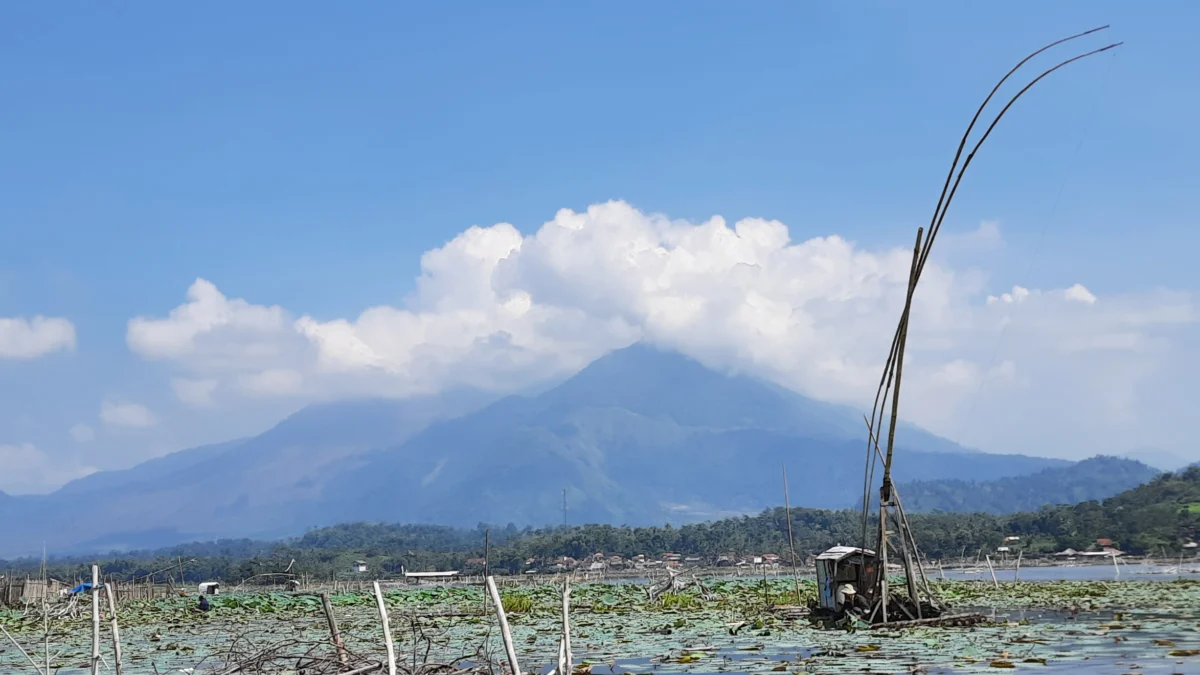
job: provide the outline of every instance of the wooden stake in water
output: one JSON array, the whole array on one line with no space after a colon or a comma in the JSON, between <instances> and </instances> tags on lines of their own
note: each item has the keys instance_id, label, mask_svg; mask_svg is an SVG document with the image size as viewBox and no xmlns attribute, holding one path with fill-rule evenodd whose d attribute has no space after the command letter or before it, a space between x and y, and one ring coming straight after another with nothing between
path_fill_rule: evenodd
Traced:
<instances>
[{"instance_id":1,"label":"wooden stake in water","mask_svg":"<svg viewBox=\"0 0 1200 675\"><path fill-rule=\"evenodd\" d=\"M512 675L522 675L519 667L511 633L502 601L493 577L489 576L485 579L488 592L491 597L500 625L503 640Z\"/></svg>"},{"instance_id":2,"label":"wooden stake in water","mask_svg":"<svg viewBox=\"0 0 1200 675\"><path fill-rule=\"evenodd\" d=\"M92 636L91 675L98 675L100 667L100 637L99 574L98 565L92 565L92 584L90 590L92 605Z\"/></svg>"},{"instance_id":3,"label":"wooden stake in water","mask_svg":"<svg viewBox=\"0 0 1200 675\"><path fill-rule=\"evenodd\" d=\"M396 665L394 648L387 611L383 596L378 581L373 581L373 589L382 624L388 661L388 675L396 675Z\"/></svg>"},{"instance_id":4,"label":"wooden stake in water","mask_svg":"<svg viewBox=\"0 0 1200 675\"><path fill-rule=\"evenodd\" d=\"M568 675L572 672L573 666L573 659L571 647L569 614L570 610L570 578L568 575L564 580L563 598L562 639L562 647L564 654L565 671L561 675Z\"/></svg>"},{"instance_id":5,"label":"wooden stake in water","mask_svg":"<svg viewBox=\"0 0 1200 675\"><path fill-rule=\"evenodd\" d=\"M1117 562L1117 557L1114 552L1111 556L1116 576L1120 576L1120 571Z\"/></svg>"},{"instance_id":6,"label":"wooden stake in water","mask_svg":"<svg viewBox=\"0 0 1200 675\"><path fill-rule=\"evenodd\" d=\"M793 537L792 522L788 492L788 484L786 470L786 462L782 466L783 483L785 503L785 514L787 521L787 527L793 574L795 586L795 592L797 605L801 605L801 597L796 556Z\"/></svg>"},{"instance_id":7,"label":"wooden stake in water","mask_svg":"<svg viewBox=\"0 0 1200 675\"><path fill-rule=\"evenodd\" d=\"M998 581L995 574L994 568L990 559L990 555L986 555L985 558L994 583L994 587L998 588Z\"/></svg>"},{"instance_id":8,"label":"wooden stake in water","mask_svg":"<svg viewBox=\"0 0 1200 675\"><path fill-rule=\"evenodd\" d=\"M41 567L41 572L43 587L47 591L42 594L43 635L43 639L45 666L45 671L46 675L50 675L51 668L49 618L48 595L49 584L48 580L47 559L45 543L43 543L43 555Z\"/></svg>"},{"instance_id":9,"label":"wooden stake in water","mask_svg":"<svg viewBox=\"0 0 1200 675\"><path fill-rule=\"evenodd\" d=\"M347 665L347 661L345 649L331 604L329 593L321 593L320 598L331 636L335 646L339 663L343 667Z\"/></svg>"},{"instance_id":10,"label":"wooden stake in water","mask_svg":"<svg viewBox=\"0 0 1200 675\"><path fill-rule=\"evenodd\" d=\"M484 578L486 579L490 574L490 527L485 530L485 545L484 568ZM488 611L488 595L486 592L484 595L483 609L485 613Z\"/></svg>"},{"instance_id":11,"label":"wooden stake in water","mask_svg":"<svg viewBox=\"0 0 1200 675\"><path fill-rule=\"evenodd\" d=\"M111 582L103 584L111 617L111 628L114 653L115 667L116 675L123 675L122 654L118 621L117 611L113 588Z\"/></svg>"}]
</instances>

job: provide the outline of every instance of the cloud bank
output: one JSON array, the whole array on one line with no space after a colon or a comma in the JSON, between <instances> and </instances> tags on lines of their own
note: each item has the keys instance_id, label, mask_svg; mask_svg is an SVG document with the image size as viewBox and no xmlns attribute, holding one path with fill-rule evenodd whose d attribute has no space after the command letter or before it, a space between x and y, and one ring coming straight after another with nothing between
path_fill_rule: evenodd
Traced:
<instances>
[{"instance_id":1,"label":"cloud bank","mask_svg":"<svg viewBox=\"0 0 1200 675\"><path fill-rule=\"evenodd\" d=\"M608 351L642 340L686 353L713 367L755 374L814 397L869 407L904 298L912 248L870 251L834 235L793 242L787 226L777 221L744 219L731 226L718 217L696 224L640 211L624 202L608 202L577 212L565 209L527 237L509 223L467 229L448 243L423 255L415 291L401 307L373 306L354 318L324 319L228 296L204 279L194 281L184 303L162 317L137 317L128 323L127 344L139 356L168 363L177 377L172 386L180 399L195 406L235 397L411 396L465 385L504 392L566 376ZM905 417L932 430L997 451L1046 451L1037 444L1071 438L1095 451L1112 450L1160 405L1153 395L1138 393L1159 377L1180 377L1169 365L1179 354L1178 334L1198 320L1190 293L1163 291L1105 298L1078 284L1058 290L1016 287L988 296L982 273L953 269L942 257L927 265L916 298L905 373ZM948 244L976 251L1003 247L998 226L988 222Z\"/></svg>"},{"instance_id":2,"label":"cloud bank","mask_svg":"<svg viewBox=\"0 0 1200 675\"><path fill-rule=\"evenodd\" d=\"M29 442L18 444L0 444L0 489L9 494L29 494L44 493L66 482L80 478L95 472L95 468L81 465L76 462L65 462L60 458L52 458Z\"/></svg>"},{"instance_id":3,"label":"cloud bank","mask_svg":"<svg viewBox=\"0 0 1200 675\"><path fill-rule=\"evenodd\" d=\"M67 319L36 316L31 320L23 318L0 318L0 359L34 359L58 351L72 351L76 345L76 337L74 325Z\"/></svg>"}]
</instances>

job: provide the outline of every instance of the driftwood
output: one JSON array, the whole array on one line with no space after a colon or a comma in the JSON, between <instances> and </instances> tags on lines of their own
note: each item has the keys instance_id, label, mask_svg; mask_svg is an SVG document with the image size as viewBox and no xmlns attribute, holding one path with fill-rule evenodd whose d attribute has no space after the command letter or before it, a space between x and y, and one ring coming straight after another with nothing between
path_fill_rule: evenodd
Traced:
<instances>
[{"instance_id":1,"label":"driftwood","mask_svg":"<svg viewBox=\"0 0 1200 675\"><path fill-rule=\"evenodd\" d=\"M357 675L378 672L384 669L384 664L374 660L352 657L352 668L347 671L336 659L324 655L328 650L328 641L280 640L263 646L253 644L244 636L238 636L225 659L224 666L214 671L215 675L254 675L283 672L302 672L313 675ZM193 669L199 673L202 662Z\"/></svg>"},{"instance_id":2,"label":"driftwood","mask_svg":"<svg viewBox=\"0 0 1200 675\"><path fill-rule=\"evenodd\" d=\"M715 597L712 591L697 578L694 572L683 574L669 568L666 570L668 577L660 584L651 583L647 588L649 602L655 602L663 595L667 593L678 593L690 587L694 587L698 589L702 598L709 601Z\"/></svg>"},{"instance_id":3,"label":"driftwood","mask_svg":"<svg viewBox=\"0 0 1200 675\"><path fill-rule=\"evenodd\" d=\"M923 626L933 626L948 627L968 626L986 622L987 616L980 614L956 614L938 617L905 621L893 621L885 623L877 623L870 626L870 630L887 630Z\"/></svg>"},{"instance_id":4,"label":"driftwood","mask_svg":"<svg viewBox=\"0 0 1200 675\"><path fill-rule=\"evenodd\" d=\"M27 660L38 673L42 675L47 675L42 669L7 630L0 624L0 631Z\"/></svg>"}]
</instances>

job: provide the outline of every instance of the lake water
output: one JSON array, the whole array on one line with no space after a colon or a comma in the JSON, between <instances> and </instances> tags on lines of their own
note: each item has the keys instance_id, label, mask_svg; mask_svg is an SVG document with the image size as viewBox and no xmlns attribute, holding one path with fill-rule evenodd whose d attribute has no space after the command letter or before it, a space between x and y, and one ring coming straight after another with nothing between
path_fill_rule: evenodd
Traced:
<instances>
[{"instance_id":1,"label":"lake water","mask_svg":"<svg viewBox=\"0 0 1200 675\"><path fill-rule=\"evenodd\" d=\"M1176 571L1176 566L1119 563L1119 573L1109 564L1058 565L1022 567L1019 572L1019 581L1172 581L1178 579L1200 579L1200 563L1184 564L1182 575ZM945 570L945 579L965 581L992 579L987 566L983 565L972 573L964 570ZM1016 581L1016 574L1011 562L995 565L995 573L998 581ZM754 580L762 577L749 573L740 575L734 574L706 575L702 573L701 578L708 580ZM603 583L616 584L647 584L649 580L645 577L606 578ZM790 578L791 574L786 570L775 570L766 575L768 579ZM929 578L942 578L941 572L935 568L926 569ZM811 579L814 573L806 569L799 574L802 579Z\"/></svg>"},{"instance_id":2,"label":"lake water","mask_svg":"<svg viewBox=\"0 0 1200 675\"><path fill-rule=\"evenodd\" d=\"M1022 567L1019 572L1019 581L1111 581L1115 580L1128 581L1171 581L1182 578L1189 579L1199 579L1200 568L1185 566L1181 576L1173 566L1135 564L1127 565L1122 563L1119 567L1119 573L1109 564L1082 565L1073 567L1062 566ZM992 576L985 565L973 574L960 570L947 570L945 574L946 579L961 580L990 580ZM995 568L997 581L1016 581L1016 571L1011 567ZM941 574L935 570L928 576L941 578Z\"/></svg>"}]
</instances>

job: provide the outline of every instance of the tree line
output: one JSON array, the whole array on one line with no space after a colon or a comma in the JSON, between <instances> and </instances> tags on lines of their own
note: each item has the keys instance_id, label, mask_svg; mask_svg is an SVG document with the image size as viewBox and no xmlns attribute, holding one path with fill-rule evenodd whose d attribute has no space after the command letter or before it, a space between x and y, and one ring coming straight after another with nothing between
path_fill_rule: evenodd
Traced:
<instances>
[{"instance_id":1,"label":"tree line","mask_svg":"<svg viewBox=\"0 0 1200 675\"><path fill-rule=\"evenodd\" d=\"M245 539L197 542L156 550L102 556L99 561L106 573L117 579L196 582L216 579L236 583L249 579L279 579L271 576L284 572L318 579L349 578L353 561L365 561L372 576L398 575L402 571L469 569L483 557L487 532L489 565L495 573L519 573L531 567L539 568L564 556L581 559L598 552L628 558L640 554L655 558L669 552L711 559L723 554L776 554L789 561L788 516L781 506L755 515L680 526L634 527L595 525L535 529L481 525L471 529L424 525L350 523L315 529L289 540L270 542ZM1200 526L1200 468L1192 467L1181 472L1163 474L1145 484L1108 499L1005 515L948 513L909 514L909 520L923 556L942 560L996 549L1007 536L1019 536L1026 555L1047 554L1067 548L1086 550L1104 537L1129 554L1178 554L1183 544L1194 539ZM875 520L869 518L864 541L862 511L793 508L790 515L797 556L802 560L835 545L871 545ZM50 576L67 581L85 577L94 558L52 558L47 565ZM10 574L38 575L41 560L0 561Z\"/></svg>"}]
</instances>

